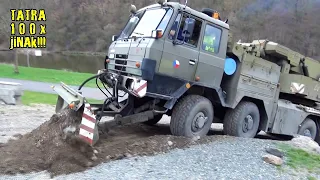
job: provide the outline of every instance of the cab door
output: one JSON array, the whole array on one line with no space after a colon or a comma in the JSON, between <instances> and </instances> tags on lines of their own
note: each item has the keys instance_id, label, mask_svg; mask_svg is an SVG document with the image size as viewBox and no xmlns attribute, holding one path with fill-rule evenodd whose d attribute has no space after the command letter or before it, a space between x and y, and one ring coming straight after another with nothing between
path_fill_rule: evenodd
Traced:
<instances>
[{"instance_id":1,"label":"cab door","mask_svg":"<svg viewBox=\"0 0 320 180\"><path fill-rule=\"evenodd\" d=\"M226 55L226 50L228 38L228 33L221 27L212 23L205 22L203 30L203 35L201 39L199 59L197 69L195 75L200 78L200 82L209 86L216 87L220 87L223 75L224 75L224 67Z\"/></svg>"},{"instance_id":2,"label":"cab door","mask_svg":"<svg viewBox=\"0 0 320 180\"><path fill-rule=\"evenodd\" d=\"M174 22L170 30L168 35L165 40L161 62L159 68L159 73L187 80L193 81L197 66L199 55L199 40L201 36L201 27L203 23L202 20L189 14L184 13L180 11L176 17ZM192 26L186 26L185 23L194 23L194 28L189 28ZM178 44L172 44L175 39Z\"/></svg>"}]
</instances>

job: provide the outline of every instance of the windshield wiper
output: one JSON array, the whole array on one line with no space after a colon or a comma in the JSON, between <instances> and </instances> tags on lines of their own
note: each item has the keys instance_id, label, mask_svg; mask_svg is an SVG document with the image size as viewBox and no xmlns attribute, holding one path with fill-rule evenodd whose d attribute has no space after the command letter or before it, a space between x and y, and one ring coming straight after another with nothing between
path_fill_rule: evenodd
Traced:
<instances>
[{"instance_id":1,"label":"windshield wiper","mask_svg":"<svg viewBox=\"0 0 320 180\"><path fill-rule=\"evenodd\" d=\"M143 36L145 34L141 33L133 32L135 34Z\"/></svg>"}]
</instances>

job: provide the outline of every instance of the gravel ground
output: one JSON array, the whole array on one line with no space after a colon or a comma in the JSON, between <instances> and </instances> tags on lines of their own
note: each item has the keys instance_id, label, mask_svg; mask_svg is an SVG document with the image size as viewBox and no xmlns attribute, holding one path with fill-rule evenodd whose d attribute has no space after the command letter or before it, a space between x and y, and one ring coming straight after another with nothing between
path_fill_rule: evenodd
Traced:
<instances>
[{"instance_id":1,"label":"gravel ground","mask_svg":"<svg viewBox=\"0 0 320 180\"><path fill-rule=\"evenodd\" d=\"M265 148L274 146L275 141L258 139L226 138L220 135L216 141L208 144L195 146L184 150L180 149L174 150L168 153L145 157L134 157L102 164L80 173L58 176L53 179L116 179L256 179L308 179L303 175L291 175L288 173L282 173L275 167L264 162L262 158ZM54 111L54 106L49 106L37 105L33 107L17 106L8 106L0 105L0 135L1 133L0 142L4 142L17 133L23 134L35 128L45 121L49 119ZM32 174L11 176L0 176L0 179L8 180L25 179L50 179L49 173L44 172ZM167 122L167 118L161 122Z\"/></svg>"},{"instance_id":2,"label":"gravel ground","mask_svg":"<svg viewBox=\"0 0 320 180\"><path fill-rule=\"evenodd\" d=\"M17 134L24 134L32 130L40 125L44 122L50 119L50 118L54 112L54 106L48 105L36 105L32 106L14 105L6 105L0 104L0 143L6 143L10 138L14 138L13 136Z\"/></svg>"},{"instance_id":3,"label":"gravel ground","mask_svg":"<svg viewBox=\"0 0 320 180\"><path fill-rule=\"evenodd\" d=\"M270 141L255 139L250 141L243 139L230 139L228 140L223 139L209 144L197 146L188 149L182 150L181 149L172 151L170 153L147 157L141 157L115 161L98 166L84 172L63 176L59 176L53 179L65 180L82 179L104 179L108 176L108 179L238 179L236 180L245 179L278 179L282 179L286 180L291 179L298 179L297 176L292 176L288 174L282 174L273 166L263 162L261 156L265 154L264 151L265 147L269 147L273 145ZM46 173L33 174L20 176L4 176L0 179L12 180L10 179L50 179Z\"/></svg>"}]
</instances>

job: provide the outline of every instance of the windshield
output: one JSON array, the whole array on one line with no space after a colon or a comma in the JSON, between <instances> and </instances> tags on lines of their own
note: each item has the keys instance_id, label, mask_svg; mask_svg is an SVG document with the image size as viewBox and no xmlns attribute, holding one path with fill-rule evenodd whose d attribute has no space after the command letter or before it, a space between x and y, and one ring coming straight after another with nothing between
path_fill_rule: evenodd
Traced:
<instances>
[{"instance_id":1,"label":"windshield","mask_svg":"<svg viewBox=\"0 0 320 180\"><path fill-rule=\"evenodd\" d=\"M152 31L155 30L160 30L164 31L165 30L172 15L173 11L171 8L161 8L159 9L149 9L145 11L145 13L142 12L138 13L132 17L130 19L119 37L119 39L127 38L133 36L142 37L144 36L151 37Z\"/></svg>"}]
</instances>

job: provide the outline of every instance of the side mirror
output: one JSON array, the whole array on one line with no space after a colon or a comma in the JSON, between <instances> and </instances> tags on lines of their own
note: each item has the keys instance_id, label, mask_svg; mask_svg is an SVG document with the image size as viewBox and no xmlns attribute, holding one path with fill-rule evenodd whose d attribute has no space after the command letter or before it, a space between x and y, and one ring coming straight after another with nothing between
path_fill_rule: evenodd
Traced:
<instances>
[{"instance_id":1,"label":"side mirror","mask_svg":"<svg viewBox=\"0 0 320 180\"><path fill-rule=\"evenodd\" d=\"M163 34L162 30L152 30L152 35L150 36L156 39L158 39L162 37L163 35Z\"/></svg>"},{"instance_id":2,"label":"side mirror","mask_svg":"<svg viewBox=\"0 0 320 180\"><path fill-rule=\"evenodd\" d=\"M119 36L113 35L112 38L112 42L116 41L118 37Z\"/></svg>"},{"instance_id":3,"label":"side mirror","mask_svg":"<svg viewBox=\"0 0 320 180\"><path fill-rule=\"evenodd\" d=\"M136 6L132 4L131 3L130 10L131 15L132 14L136 14L137 10Z\"/></svg>"},{"instance_id":4,"label":"side mirror","mask_svg":"<svg viewBox=\"0 0 320 180\"><path fill-rule=\"evenodd\" d=\"M195 24L195 19L191 18L186 18L184 25L183 31L182 32L182 36L185 38L191 38L192 35L194 30Z\"/></svg>"}]
</instances>

